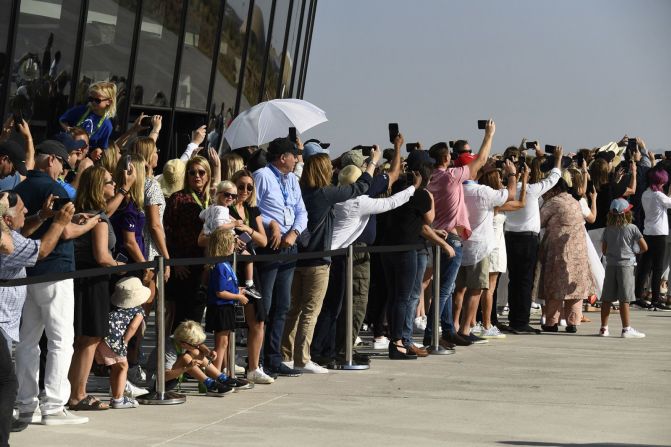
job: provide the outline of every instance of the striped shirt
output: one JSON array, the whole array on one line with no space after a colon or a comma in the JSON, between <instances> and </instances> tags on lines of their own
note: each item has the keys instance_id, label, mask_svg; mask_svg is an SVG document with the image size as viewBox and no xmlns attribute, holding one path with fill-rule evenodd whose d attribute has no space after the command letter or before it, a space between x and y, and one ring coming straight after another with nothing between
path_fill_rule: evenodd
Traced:
<instances>
[{"instance_id":1,"label":"striped shirt","mask_svg":"<svg viewBox=\"0 0 671 447\"><path fill-rule=\"evenodd\" d=\"M41 241L23 237L20 233L12 230L12 235L14 246L14 252L10 255L0 255L0 279L17 279L26 277L26 267L30 267L34 266L38 259L38 255ZM0 328L14 341L19 341L19 327L22 310L26 297L26 286L4 287L0 287Z\"/></svg>"}]
</instances>

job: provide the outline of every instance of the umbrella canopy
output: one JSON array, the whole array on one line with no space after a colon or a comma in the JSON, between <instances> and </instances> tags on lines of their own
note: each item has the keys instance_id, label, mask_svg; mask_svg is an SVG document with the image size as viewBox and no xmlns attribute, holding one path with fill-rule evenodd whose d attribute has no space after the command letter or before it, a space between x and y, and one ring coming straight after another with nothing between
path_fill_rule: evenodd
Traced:
<instances>
[{"instance_id":1,"label":"umbrella canopy","mask_svg":"<svg viewBox=\"0 0 671 447\"><path fill-rule=\"evenodd\" d=\"M238 115L225 131L224 137L232 149L248 146L257 146L271 141L276 138L288 136L289 127L295 127L300 134L321 123L327 121L325 112L309 102L298 99L276 99L261 103Z\"/></svg>"}]
</instances>

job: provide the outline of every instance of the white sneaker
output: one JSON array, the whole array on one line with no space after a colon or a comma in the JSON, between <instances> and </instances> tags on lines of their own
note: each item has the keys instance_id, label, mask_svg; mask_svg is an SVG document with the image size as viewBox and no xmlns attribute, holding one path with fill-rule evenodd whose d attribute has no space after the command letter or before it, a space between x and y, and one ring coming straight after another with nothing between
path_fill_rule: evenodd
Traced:
<instances>
[{"instance_id":1,"label":"white sneaker","mask_svg":"<svg viewBox=\"0 0 671 447\"><path fill-rule=\"evenodd\" d=\"M566 327L567 325L567 321L565 319L561 319L559 323L559 327Z\"/></svg>"},{"instance_id":2,"label":"white sneaker","mask_svg":"<svg viewBox=\"0 0 671 447\"><path fill-rule=\"evenodd\" d=\"M285 365L285 366L291 369L294 369L294 362L293 360L291 361L285 361L281 363Z\"/></svg>"},{"instance_id":3,"label":"white sneaker","mask_svg":"<svg viewBox=\"0 0 671 447\"><path fill-rule=\"evenodd\" d=\"M507 303L503 308L501 314L501 316L508 316L509 314L509 307Z\"/></svg>"},{"instance_id":4,"label":"white sneaker","mask_svg":"<svg viewBox=\"0 0 671 447\"><path fill-rule=\"evenodd\" d=\"M262 368L258 368L255 370L249 371L246 376L247 380L253 383L258 384L270 384L274 383L274 379L263 372Z\"/></svg>"},{"instance_id":5,"label":"white sneaker","mask_svg":"<svg viewBox=\"0 0 671 447\"><path fill-rule=\"evenodd\" d=\"M599 332L599 336L603 337L607 337L610 336L608 327L601 327Z\"/></svg>"},{"instance_id":6,"label":"white sneaker","mask_svg":"<svg viewBox=\"0 0 671 447\"><path fill-rule=\"evenodd\" d=\"M305 373L321 374L325 374L329 373L329 370L311 361L309 361L306 365L301 368L296 368Z\"/></svg>"},{"instance_id":7,"label":"white sneaker","mask_svg":"<svg viewBox=\"0 0 671 447\"><path fill-rule=\"evenodd\" d=\"M363 341L362 340L358 335L355 340L354 345L355 347L363 345Z\"/></svg>"},{"instance_id":8,"label":"white sneaker","mask_svg":"<svg viewBox=\"0 0 671 447\"><path fill-rule=\"evenodd\" d=\"M470 333L476 335L478 335L485 331L481 323L479 321L476 325L471 328Z\"/></svg>"},{"instance_id":9,"label":"white sneaker","mask_svg":"<svg viewBox=\"0 0 671 447\"><path fill-rule=\"evenodd\" d=\"M486 339L502 339L506 338L506 335L500 332L500 331L496 326L492 325L489 329L485 329L484 331L480 333L479 337Z\"/></svg>"},{"instance_id":10,"label":"white sneaker","mask_svg":"<svg viewBox=\"0 0 671 447\"><path fill-rule=\"evenodd\" d=\"M118 402L113 399L110 399L110 407L114 409L122 409L135 408L139 407L138 401L133 398L124 395Z\"/></svg>"},{"instance_id":11,"label":"white sneaker","mask_svg":"<svg viewBox=\"0 0 671 447\"><path fill-rule=\"evenodd\" d=\"M67 410L68 409L63 408L62 410L55 413L42 415L41 423L48 426L55 425L72 425L88 423L89 419L88 417L80 416L74 414Z\"/></svg>"},{"instance_id":12,"label":"white sneaker","mask_svg":"<svg viewBox=\"0 0 671 447\"><path fill-rule=\"evenodd\" d=\"M380 350L388 349L389 344L389 340L387 337L383 336L382 337L376 338L374 340L373 345L373 349Z\"/></svg>"},{"instance_id":13,"label":"white sneaker","mask_svg":"<svg viewBox=\"0 0 671 447\"><path fill-rule=\"evenodd\" d=\"M18 418L19 421L26 423L42 423L42 415L39 407L32 412L20 412Z\"/></svg>"},{"instance_id":14,"label":"white sneaker","mask_svg":"<svg viewBox=\"0 0 671 447\"><path fill-rule=\"evenodd\" d=\"M245 368L236 364L234 368L235 372L235 375L244 375L245 373Z\"/></svg>"},{"instance_id":15,"label":"white sneaker","mask_svg":"<svg viewBox=\"0 0 671 447\"><path fill-rule=\"evenodd\" d=\"M135 385L129 380L127 380L124 389L123 395L130 398L134 398L148 393L147 389L139 387Z\"/></svg>"},{"instance_id":16,"label":"white sneaker","mask_svg":"<svg viewBox=\"0 0 671 447\"><path fill-rule=\"evenodd\" d=\"M629 329L623 329L621 335L622 338L643 338L646 336L644 333L640 332L635 329L631 327L627 328Z\"/></svg>"}]
</instances>

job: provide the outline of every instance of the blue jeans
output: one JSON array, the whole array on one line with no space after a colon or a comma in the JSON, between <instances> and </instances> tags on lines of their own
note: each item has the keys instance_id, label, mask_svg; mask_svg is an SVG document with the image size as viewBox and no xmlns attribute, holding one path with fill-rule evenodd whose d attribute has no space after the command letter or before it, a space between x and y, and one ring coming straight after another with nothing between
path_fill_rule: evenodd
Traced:
<instances>
[{"instance_id":1,"label":"blue jeans","mask_svg":"<svg viewBox=\"0 0 671 447\"><path fill-rule=\"evenodd\" d=\"M452 295L454 291L455 282L458 271L461 265L462 253L462 244L461 239L449 233L447 242L455 250L455 256L451 259L445 252L441 251L440 264L440 317L442 332L446 335L455 333L452 314ZM433 305L432 305L427 316L427 326L425 331L424 338L431 338L433 329Z\"/></svg>"},{"instance_id":2,"label":"blue jeans","mask_svg":"<svg viewBox=\"0 0 671 447\"><path fill-rule=\"evenodd\" d=\"M260 264L259 272L261 292L264 306L267 311L267 318L263 349L264 366L277 369L282 361L281 344L286 317L291 301L291 290L294 271L296 264L295 260L272 262ZM279 250L276 254L288 254L297 252L296 245Z\"/></svg>"},{"instance_id":3,"label":"blue jeans","mask_svg":"<svg viewBox=\"0 0 671 447\"><path fill-rule=\"evenodd\" d=\"M415 311L411 306L411 295L416 276L417 266L417 256L416 251L409 251L405 252L390 253L383 257L382 260L386 281L388 285L388 321L390 328L390 339L394 341L403 339L404 330L406 318L408 314L414 315Z\"/></svg>"},{"instance_id":4,"label":"blue jeans","mask_svg":"<svg viewBox=\"0 0 671 447\"><path fill-rule=\"evenodd\" d=\"M407 313L403 331L403 342L406 344L413 342L413 327L414 319L416 314L415 310L417 307L422 290L423 279L428 261L428 250L425 248L416 251L417 263L417 268L413 286L411 290L409 307L414 311Z\"/></svg>"}]
</instances>

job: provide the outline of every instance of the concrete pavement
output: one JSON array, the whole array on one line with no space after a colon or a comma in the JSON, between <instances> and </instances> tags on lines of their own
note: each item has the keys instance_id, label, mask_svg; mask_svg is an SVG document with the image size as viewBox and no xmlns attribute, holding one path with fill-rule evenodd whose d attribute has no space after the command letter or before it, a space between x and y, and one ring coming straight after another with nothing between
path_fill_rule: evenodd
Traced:
<instances>
[{"instance_id":1,"label":"concrete pavement","mask_svg":"<svg viewBox=\"0 0 671 447\"><path fill-rule=\"evenodd\" d=\"M137 409L86 413L92 419L87 425L55 427L33 425L9 438L12 446L198 446L233 445L258 446L341 446L345 445L388 446L664 446L671 445L671 347L671 313L632 311L633 326L647 334L644 340L619 339L620 326L618 314L611 315L611 338L598 338L598 313L587 314L594 322L581 325L577 334L508 335L507 339L459 349L455 355L430 357L411 361L391 361L385 358L373 359L371 370L333 372L327 375L305 375L299 378L280 378L273 384L217 398L198 395L191 383L186 404L174 406L142 406Z\"/></svg>"}]
</instances>

